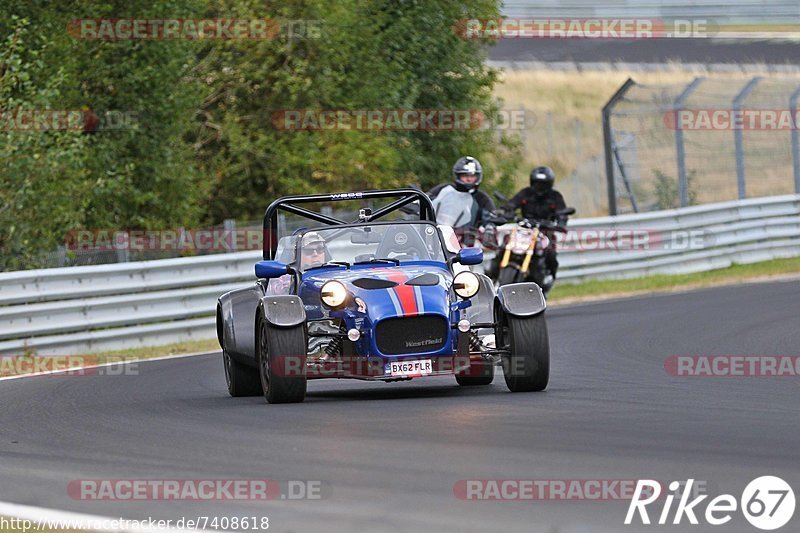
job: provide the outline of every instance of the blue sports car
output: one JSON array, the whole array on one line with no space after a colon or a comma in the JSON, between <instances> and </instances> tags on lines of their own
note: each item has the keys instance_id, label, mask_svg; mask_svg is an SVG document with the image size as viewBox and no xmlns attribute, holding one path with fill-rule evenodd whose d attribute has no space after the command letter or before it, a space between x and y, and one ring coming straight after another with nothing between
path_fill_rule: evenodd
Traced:
<instances>
[{"instance_id":1,"label":"blue sports car","mask_svg":"<svg viewBox=\"0 0 800 533\"><path fill-rule=\"evenodd\" d=\"M265 213L263 260L255 264L256 283L220 296L217 308L217 335L222 350L227 387L232 396L263 395L269 403L303 402L309 378L349 378L390 382L451 373L460 385L488 385L493 381L495 365L501 363L507 387L513 392L545 390L549 377L549 345L544 314L546 304L540 288L534 283L510 284L495 290L488 277L471 272L467 266L482 263L483 255L481 248L460 248L451 227L437 225L431 201L423 192L412 189L282 197L271 204ZM301 204L319 205L332 202L358 202L358 218L350 222L333 217L331 209L310 210ZM288 230L284 215L300 217L314 226ZM417 218L397 217L412 202ZM372 207L378 201L389 201L381 207Z\"/></svg>"}]
</instances>

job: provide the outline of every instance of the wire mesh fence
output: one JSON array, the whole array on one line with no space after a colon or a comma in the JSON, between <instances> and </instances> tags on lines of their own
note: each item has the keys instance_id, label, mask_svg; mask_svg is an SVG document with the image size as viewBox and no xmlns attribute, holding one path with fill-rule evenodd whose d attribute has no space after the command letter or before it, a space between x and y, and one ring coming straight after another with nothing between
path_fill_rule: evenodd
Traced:
<instances>
[{"instance_id":1,"label":"wire mesh fence","mask_svg":"<svg viewBox=\"0 0 800 533\"><path fill-rule=\"evenodd\" d=\"M799 79L755 77L741 82L727 79L709 79L698 77L690 83L656 86L628 84L609 108L606 154L613 168L613 184L608 201L610 213L650 211L699 204L800 192L800 153L797 131L800 122L796 106L800 84Z\"/></svg>"},{"instance_id":2,"label":"wire mesh fence","mask_svg":"<svg viewBox=\"0 0 800 533\"><path fill-rule=\"evenodd\" d=\"M556 187L565 197L570 206L575 207L580 216L588 217L602 215L607 212L605 179L603 174L602 151L602 144L598 141L597 128L583 120L553 112L536 113L521 106L515 110L527 117L522 127L512 132L519 136L521 142L523 163L517 181L518 189L528 185L528 172L535 167L543 165L551 166L557 175Z\"/></svg>"}]
</instances>

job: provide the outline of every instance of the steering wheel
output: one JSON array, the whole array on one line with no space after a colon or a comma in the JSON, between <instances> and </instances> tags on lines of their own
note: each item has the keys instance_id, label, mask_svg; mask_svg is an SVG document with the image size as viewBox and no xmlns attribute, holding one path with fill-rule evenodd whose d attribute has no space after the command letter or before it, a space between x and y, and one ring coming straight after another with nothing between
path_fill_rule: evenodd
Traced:
<instances>
[{"instance_id":1,"label":"steering wheel","mask_svg":"<svg viewBox=\"0 0 800 533\"><path fill-rule=\"evenodd\" d=\"M406 227L398 226L392 228L386 232L382 242L375 254L375 258L388 258L392 252L404 256L408 256L408 260L414 260L415 256L421 260L425 260L431 258L424 243L419 235L413 227Z\"/></svg>"}]
</instances>

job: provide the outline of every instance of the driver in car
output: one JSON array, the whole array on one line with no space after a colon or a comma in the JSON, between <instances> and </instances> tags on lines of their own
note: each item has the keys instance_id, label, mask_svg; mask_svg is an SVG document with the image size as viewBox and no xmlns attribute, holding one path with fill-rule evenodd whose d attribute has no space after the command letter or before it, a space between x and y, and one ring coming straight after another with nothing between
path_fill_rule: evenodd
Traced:
<instances>
[{"instance_id":1,"label":"driver in car","mask_svg":"<svg viewBox=\"0 0 800 533\"><path fill-rule=\"evenodd\" d=\"M304 270L325 264L328 260L328 252L325 241L318 232L312 231L304 234L301 246L301 269Z\"/></svg>"}]
</instances>

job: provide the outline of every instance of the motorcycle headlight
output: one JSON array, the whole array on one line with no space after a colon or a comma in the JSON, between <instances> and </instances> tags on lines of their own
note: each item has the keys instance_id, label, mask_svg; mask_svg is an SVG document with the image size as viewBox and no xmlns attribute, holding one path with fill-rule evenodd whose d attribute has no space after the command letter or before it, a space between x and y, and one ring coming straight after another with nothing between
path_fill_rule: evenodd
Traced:
<instances>
[{"instance_id":1,"label":"motorcycle headlight","mask_svg":"<svg viewBox=\"0 0 800 533\"><path fill-rule=\"evenodd\" d=\"M477 275L470 271L463 271L456 275L453 281L453 288L457 295L466 299L473 297L480 290L480 282Z\"/></svg>"},{"instance_id":2,"label":"motorcycle headlight","mask_svg":"<svg viewBox=\"0 0 800 533\"><path fill-rule=\"evenodd\" d=\"M332 308L336 308L344 304L347 297L347 291L344 285L338 281L328 281L322 286L320 294L321 299L324 304Z\"/></svg>"}]
</instances>

